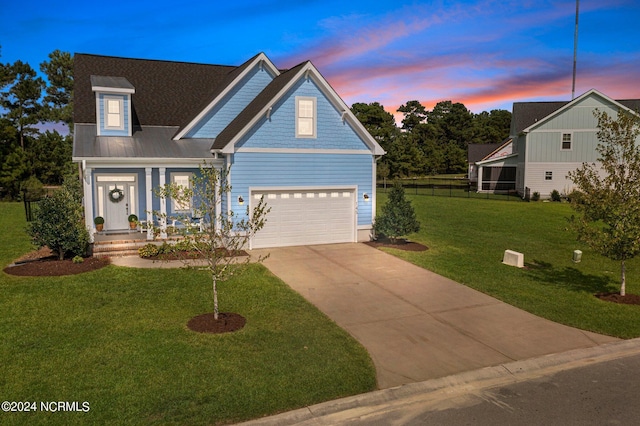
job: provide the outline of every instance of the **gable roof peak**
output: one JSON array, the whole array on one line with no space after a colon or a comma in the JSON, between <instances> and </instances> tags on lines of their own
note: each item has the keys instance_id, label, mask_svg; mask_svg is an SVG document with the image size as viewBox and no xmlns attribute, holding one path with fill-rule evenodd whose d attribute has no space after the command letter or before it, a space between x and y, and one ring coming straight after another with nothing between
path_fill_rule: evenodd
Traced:
<instances>
[{"instance_id":1,"label":"gable roof peak","mask_svg":"<svg viewBox=\"0 0 640 426\"><path fill-rule=\"evenodd\" d=\"M224 129L220 133L216 138L211 151L219 151L224 154L233 153L235 148L235 143L258 122L261 117L277 102L302 78L307 79L312 78L330 102L338 109L342 111L343 119L348 121L353 127L356 132L369 147L374 155L383 155L385 151L366 130L333 88L317 69L309 59L280 74Z\"/></svg>"},{"instance_id":2,"label":"gable roof peak","mask_svg":"<svg viewBox=\"0 0 640 426\"><path fill-rule=\"evenodd\" d=\"M266 67L270 73L276 77L280 75L281 73L264 53L262 52L257 54L227 74L226 78L218 85L216 89L208 98L194 109L184 122L180 124L180 129L173 138L175 140L181 139L199 123L243 78L256 66Z\"/></svg>"}]
</instances>

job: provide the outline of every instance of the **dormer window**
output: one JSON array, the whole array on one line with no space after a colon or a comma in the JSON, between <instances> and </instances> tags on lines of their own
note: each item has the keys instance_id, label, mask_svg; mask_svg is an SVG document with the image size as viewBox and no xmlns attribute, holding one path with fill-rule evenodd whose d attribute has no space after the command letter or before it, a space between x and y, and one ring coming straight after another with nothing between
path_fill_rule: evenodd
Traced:
<instances>
[{"instance_id":1,"label":"dormer window","mask_svg":"<svg viewBox=\"0 0 640 426\"><path fill-rule=\"evenodd\" d=\"M124 129L124 122L123 118L124 110L124 105L123 98L111 97L104 96L105 110L105 129L115 129L120 130Z\"/></svg>"},{"instance_id":2,"label":"dormer window","mask_svg":"<svg viewBox=\"0 0 640 426\"><path fill-rule=\"evenodd\" d=\"M131 136L132 132L132 113L131 96L136 92L133 86L125 77L91 76L92 89L95 93L96 105L96 115L97 135L104 136Z\"/></svg>"}]
</instances>

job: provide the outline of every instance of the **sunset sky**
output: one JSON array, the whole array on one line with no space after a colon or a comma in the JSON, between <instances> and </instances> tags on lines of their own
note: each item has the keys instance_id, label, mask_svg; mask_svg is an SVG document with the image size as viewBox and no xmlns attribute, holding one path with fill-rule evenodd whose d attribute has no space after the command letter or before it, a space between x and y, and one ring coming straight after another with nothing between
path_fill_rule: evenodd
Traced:
<instances>
[{"instance_id":1,"label":"sunset sky","mask_svg":"<svg viewBox=\"0 0 640 426\"><path fill-rule=\"evenodd\" d=\"M0 61L6 63L21 59L37 69L52 50L139 58L239 65L262 50L279 68L289 68L309 58L349 105L355 102L381 102L390 113L407 101L417 99L429 109L442 100L461 102L474 112L495 109L510 109L515 101L552 100L570 100L571 93L576 0L531 0L423 1L356 0L284 1L279 0L180 2L162 0L148 1L67 1L63 2L0 0ZM581 0L580 4L577 83L576 96L594 88L615 99L640 98L640 0Z\"/></svg>"}]
</instances>

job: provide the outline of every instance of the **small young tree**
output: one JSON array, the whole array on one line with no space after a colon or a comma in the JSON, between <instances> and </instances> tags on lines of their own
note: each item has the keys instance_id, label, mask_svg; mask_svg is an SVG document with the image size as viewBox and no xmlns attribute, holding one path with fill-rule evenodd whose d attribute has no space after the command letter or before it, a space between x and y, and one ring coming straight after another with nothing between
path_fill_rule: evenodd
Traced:
<instances>
[{"instance_id":1,"label":"small young tree","mask_svg":"<svg viewBox=\"0 0 640 426\"><path fill-rule=\"evenodd\" d=\"M41 199L36 210L35 219L28 225L28 231L34 244L41 247L47 246L57 254L60 260L64 259L66 254L82 256L86 254L89 241L89 234L84 225L83 212L79 190L79 184L77 176L71 176L66 179L62 187L51 196Z\"/></svg>"},{"instance_id":2,"label":"small young tree","mask_svg":"<svg viewBox=\"0 0 640 426\"><path fill-rule=\"evenodd\" d=\"M585 163L578 169L569 173L569 177L575 184L579 192L578 196L571 199L572 209L581 214L580 218L571 217L571 221L578 234L578 239L584 242L604 256L621 263L621 281L620 294L624 297L626 289L625 262L640 253L640 116L620 109L616 118L612 118L605 112L596 110L594 114L599 122L597 135L599 142L596 149L599 155L598 164Z\"/></svg>"},{"instance_id":3,"label":"small young tree","mask_svg":"<svg viewBox=\"0 0 640 426\"><path fill-rule=\"evenodd\" d=\"M376 217L373 230L377 234L381 234L387 236L394 244L399 238L414 232L418 232L420 228L420 224L416 217L415 212L410 201L406 200L404 190L400 182L396 182L390 190L388 199L386 203L382 208L382 213Z\"/></svg>"},{"instance_id":4,"label":"small young tree","mask_svg":"<svg viewBox=\"0 0 640 426\"><path fill-rule=\"evenodd\" d=\"M218 284L240 273L250 261L249 257L242 259L233 256L248 246L249 240L266 224L266 215L270 211L262 199L250 211L248 205L245 217L237 217L234 213L223 208L223 200L230 196L231 190L228 180L229 170L216 168L204 162L199 169L199 173L191 176L188 188L174 183L169 183L157 190L157 194L162 198L169 199L176 205L181 206L186 212L178 215L174 218L187 225L183 231L184 240L190 243L189 249L196 252L207 261L206 268L212 280L214 319L218 320L219 311L218 296ZM267 256L260 256L252 260L256 262L262 262ZM189 261L192 257L186 254L182 260ZM155 212L166 223L167 217ZM194 218L198 218L200 222L196 224ZM183 248L188 245L183 243Z\"/></svg>"}]
</instances>

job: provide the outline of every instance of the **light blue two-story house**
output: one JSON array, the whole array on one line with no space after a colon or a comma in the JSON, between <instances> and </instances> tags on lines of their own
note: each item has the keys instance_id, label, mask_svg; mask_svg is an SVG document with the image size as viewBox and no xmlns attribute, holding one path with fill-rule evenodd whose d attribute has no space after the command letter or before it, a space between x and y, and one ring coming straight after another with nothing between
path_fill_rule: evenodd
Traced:
<instances>
[{"instance_id":1,"label":"light blue two-story house","mask_svg":"<svg viewBox=\"0 0 640 426\"><path fill-rule=\"evenodd\" d=\"M170 182L186 185L203 160L216 167L230 167L231 192L221 208L242 215L263 196L271 210L265 227L251 240L249 248L364 241L370 239L376 206L376 160L385 153L311 62L307 61L287 70L280 70L261 52L240 66L225 66L76 54L74 58L74 137L73 160L80 164L84 188L85 225L94 234L94 217L101 216L105 221L105 232L118 232L128 229L128 215L135 214L143 221L159 221L151 212L157 211L170 217L184 212L188 207L157 198L153 189Z\"/></svg>"}]
</instances>

